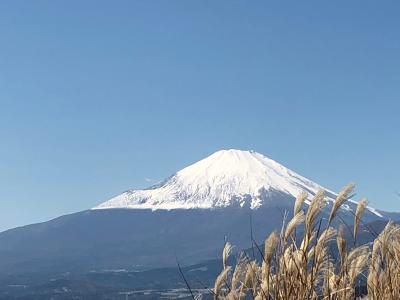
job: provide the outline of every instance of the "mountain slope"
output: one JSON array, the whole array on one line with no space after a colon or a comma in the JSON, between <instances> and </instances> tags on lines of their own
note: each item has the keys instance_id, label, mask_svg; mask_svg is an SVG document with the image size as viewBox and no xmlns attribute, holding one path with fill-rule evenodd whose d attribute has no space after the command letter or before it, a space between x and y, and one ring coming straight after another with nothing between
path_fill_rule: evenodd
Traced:
<instances>
[{"instance_id":1,"label":"mountain slope","mask_svg":"<svg viewBox=\"0 0 400 300\"><path fill-rule=\"evenodd\" d=\"M138 210L132 209L90 210L68 215L46 222L9 230L0 234L0 275L42 273L59 274L67 272L77 273L113 269L146 269L154 267L176 266L176 256L183 264L194 263L211 258L218 258L226 237L240 249L250 247L251 243L250 217L252 218L254 239L261 242L265 237L266 232L279 228L284 212L284 208L270 208L257 210L229 208L217 210L187 209L153 211L144 209Z\"/></svg>"}]
</instances>

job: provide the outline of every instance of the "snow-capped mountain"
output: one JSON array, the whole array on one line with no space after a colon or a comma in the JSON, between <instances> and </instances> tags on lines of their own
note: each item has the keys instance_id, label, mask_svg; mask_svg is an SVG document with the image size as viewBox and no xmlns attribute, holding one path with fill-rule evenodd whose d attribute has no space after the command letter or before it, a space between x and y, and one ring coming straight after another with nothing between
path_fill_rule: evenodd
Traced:
<instances>
[{"instance_id":1,"label":"snow-capped mountain","mask_svg":"<svg viewBox=\"0 0 400 300\"><path fill-rule=\"evenodd\" d=\"M303 191L309 192L310 198L320 189L327 191L327 198L332 201L336 197L334 193L296 173L271 159L257 152L231 149L219 151L181 170L158 185L142 190L129 190L101 204L93 209L125 208L140 209L162 209L213 208L235 206L248 206L253 209L263 206L273 192L296 197ZM370 208L371 212L379 216L378 212ZM352 210L348 204L345 209Z\"/></svg>"},{"instance_id":2,"label":"snow-capped mountain","mask_svg":"<svg viewBox=\"0 0 400 300\"><path fill-rule=\"evenodd\" d=\"M0 233L0 279L11 275L12 284L27 285L24 275L43 279L46 286L58 273L64 281L64 274L87 274L93 271L126 269L130 270L166 267L176 267L176 256L187 265L220 257L221 248L226 238L239 249L245 249L251 247L253 239L261 244L272 231L280 229L284 218L292 213L294 198L302 191L307 191L311 196L323 187L299 175L276 162L254 151L222 150L178 172L160 184L144 190L132 190L122 194L106 202L93 209L62 216L49 221L13 229ZM389 219L400 220L400 214L377 211L370 209L363 214L363 223L379 232ZM351 226L354 219L353 212L357 204L350 201L338 213L338 217ZM321 214L321 218L328 218L332 201ZM327 200L334 201L335 193L326 190ZM366 238L363 242L371 241ZM371 239L373 235L366 235Z\"/></svg>"}]
</instances>

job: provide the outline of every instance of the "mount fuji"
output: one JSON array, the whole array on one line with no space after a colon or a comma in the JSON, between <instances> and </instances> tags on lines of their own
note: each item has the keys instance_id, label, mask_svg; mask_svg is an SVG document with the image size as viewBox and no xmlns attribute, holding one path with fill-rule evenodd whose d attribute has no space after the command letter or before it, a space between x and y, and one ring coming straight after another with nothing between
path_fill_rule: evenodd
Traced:
<instances>
[{"instance_id":1,"label":"mount fuji","mask_svg":"<svg viewBox=\"0 0 400 300\"><path fill-rule=\"evenodd\" d=\"M65 274L90 274L107 270L128 270L137 272L154 268L176 266L176 257L184 264L192 264L219 257L221 249L226 238L239 249L249 248L254 240L261 243L270 232L281 227L283 216L292 212L295 197L304 190L310 195L305 207L318 190L325 190L328 203L326 210L327 215L336 196L335 192L329 190L305 178L263 155L253 151L230 150L219 151L179 171L159 184L143 190L129 190L91 209L60 217L46 222L24 226L0 233L0 278L8 278L8 284L17 285L25 285L34 278L64 278ZM365 214L364 222L381 222L399 216L369 208ZM357 202L348 201L339 214L343 220L351 222Z\"/></svg>"}]
</instances>

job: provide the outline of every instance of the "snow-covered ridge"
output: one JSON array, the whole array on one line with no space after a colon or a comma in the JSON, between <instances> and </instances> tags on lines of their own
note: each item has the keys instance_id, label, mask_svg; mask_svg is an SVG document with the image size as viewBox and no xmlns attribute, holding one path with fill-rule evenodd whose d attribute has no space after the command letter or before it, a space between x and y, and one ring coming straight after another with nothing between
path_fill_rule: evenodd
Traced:
<instances>
[{"instance_id":1,"label":"snow-covered ridge","mask_svg":"<svg viewBox=\"0 0 400 300\"><path fill-rule=\"evenodd\" d=\"M123 208L146 209L157 209L208 208L227 207L233 205L243 205L248 204L251 208L255 209L263 205L265 191L273 191L283 193L295 197L302 191L306 191L312 194L323 188L334 196L334 193L292 171L278 163L257 152L231 149L219 151L179 171L159 185L142 190L130 190L111 199L94 208L95 209Z\"/></svg>"}]
</instances>

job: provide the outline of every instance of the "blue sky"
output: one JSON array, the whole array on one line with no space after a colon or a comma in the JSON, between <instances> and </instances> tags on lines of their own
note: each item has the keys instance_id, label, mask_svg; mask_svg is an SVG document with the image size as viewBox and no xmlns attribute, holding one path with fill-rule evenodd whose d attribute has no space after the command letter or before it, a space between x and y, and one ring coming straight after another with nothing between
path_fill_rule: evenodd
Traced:
<instances>
[{"instance_id":1,"label":"blue sky","mask_svg":"<svg viewBox=\"0 0 400 300\"><path fill-rule=\"evenodd\" d=\"M400 167L400 1L94 1L0 1L0 230L47 219L89 208L127 189L144 187L222 148L254 149L278 161L305 176L335 191L350 181L357 183L358 197L367 197L376 208L399 211Z\"/></svg>"}]
</instances>

